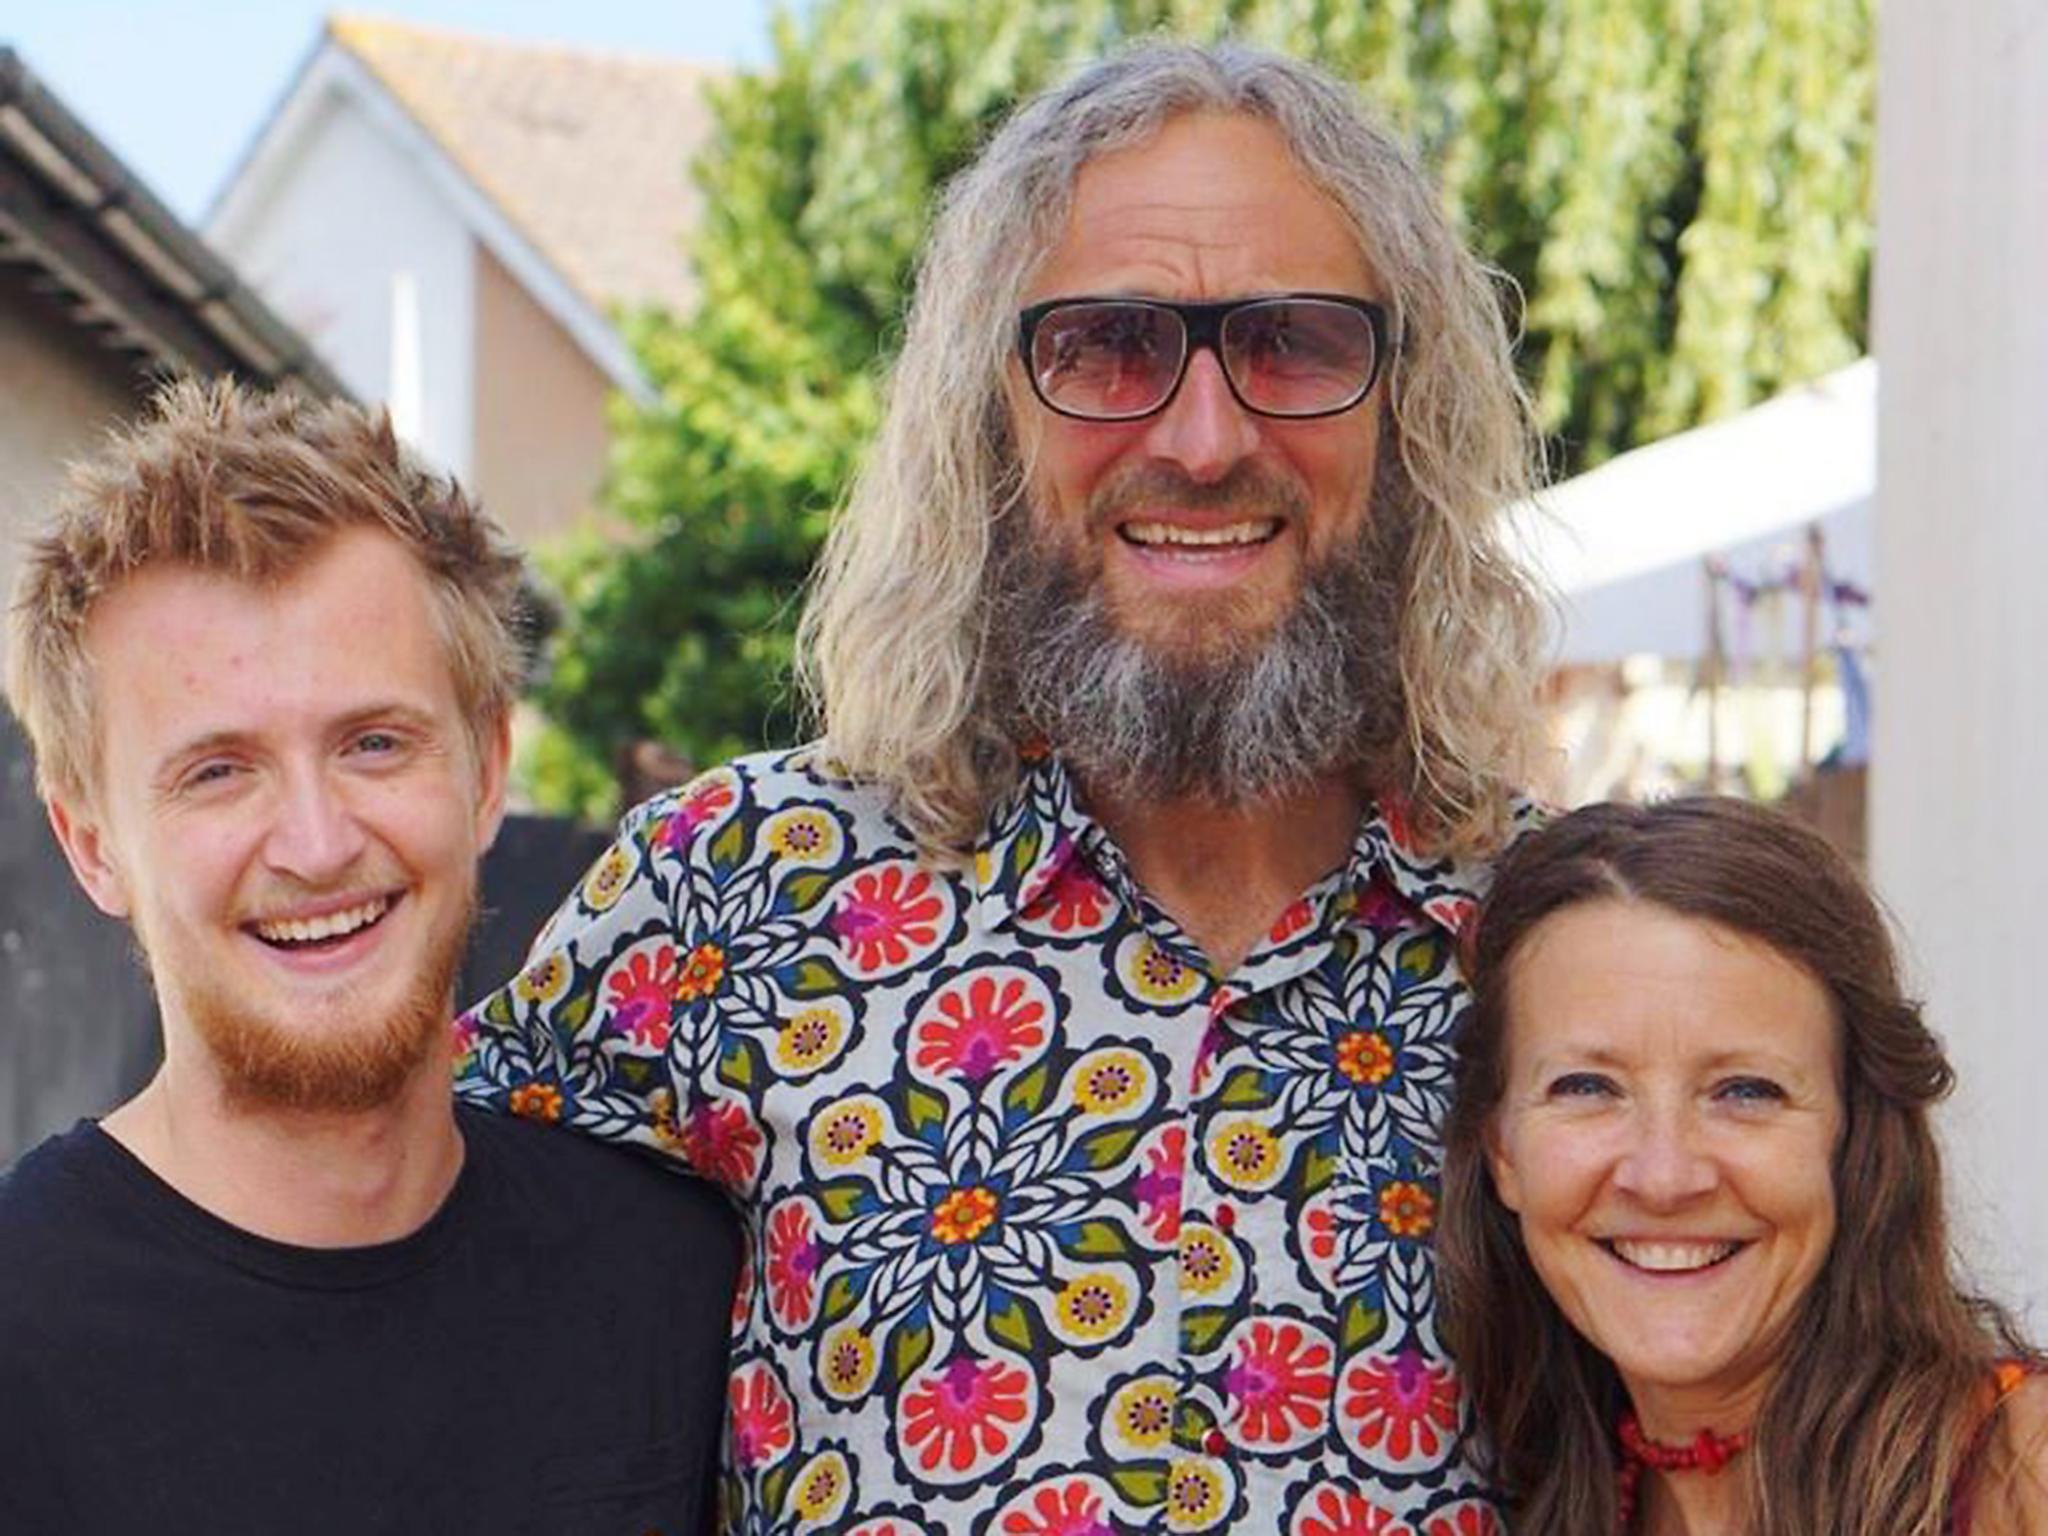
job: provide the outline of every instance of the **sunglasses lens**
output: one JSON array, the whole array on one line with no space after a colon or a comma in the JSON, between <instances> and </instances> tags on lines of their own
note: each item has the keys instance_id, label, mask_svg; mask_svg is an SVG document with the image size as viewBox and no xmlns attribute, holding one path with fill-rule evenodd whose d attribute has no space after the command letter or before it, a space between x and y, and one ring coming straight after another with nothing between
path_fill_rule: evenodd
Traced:
<instances>
[{"instance_id":1,"label":"sunglasses lens","mask_svg":"<svg viewBox=\"0 0 2048 1536\"><path fill-rule=\"evenodd\" d=\"M1221 332L1224 365L1244 402L1254 410L1278 416L1320 415L1344 409L1362 397L1373 382L1377 363L1376 336L1366 314L1347 305L1311 298L1278 298L1244 305L1228 313Z\"/></svg>"},{"instance_id":2,"label":"sunglasses lens","mask_svg":"<svg viewBox=\"0 0 2048 1536\"><path fill-rule=\"evenodd\" d=\"M1044 314L1032 338L1030 364L1041 396L1056 410L1092 419L1113 420L1140 417L1156 409L1171 391L1178 376L1186 342L1184 325L1173 311L1130 302L1096 301L1062 305Z\"/></svg>"}]
</instances>

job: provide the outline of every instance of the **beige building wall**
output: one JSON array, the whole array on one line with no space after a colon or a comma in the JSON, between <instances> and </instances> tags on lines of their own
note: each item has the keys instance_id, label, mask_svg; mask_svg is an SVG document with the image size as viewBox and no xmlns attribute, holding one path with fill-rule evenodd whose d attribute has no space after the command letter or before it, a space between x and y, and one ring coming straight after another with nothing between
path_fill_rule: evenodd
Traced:
<instances>
[{"instance_id":1,"label":"beige building wall","mask_svg":"<svg viewBox=\"0 0 2048 1536\"><path fill-rule=\"evenodd\" d=\"M147 381L136 372L131 356L100 347L57 310L48 296L29 289L23 267L0 267L0 593L11 593L22 539L41 522L60 485L66 463L94 448L108 428L135 415L146 393Z\"/></svg>"},{"instance_id":2,"label":"beige building wall","mask_svg":"<svg viewBox=\"0 0 2048 1536\"><path fill-rule=\"evenodd\" d=\"M593 507L607 459L609 438L605 412L609 386L603 374L481 243L476 248L476 308L475 441L471 487L486 507L521 543L530 546L564 530Z\"/></svg>"}]
</instances>

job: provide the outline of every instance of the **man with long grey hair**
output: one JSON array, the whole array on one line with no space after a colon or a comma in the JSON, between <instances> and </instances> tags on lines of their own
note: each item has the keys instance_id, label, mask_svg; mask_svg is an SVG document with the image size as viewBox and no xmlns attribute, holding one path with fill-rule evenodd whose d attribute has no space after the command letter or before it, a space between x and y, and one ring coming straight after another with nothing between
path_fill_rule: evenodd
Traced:
<instances>
[{"instance_id":1,"label":"man with long grey hair","mask_svg":"<svg viewBox=\"0 0 2048 1536\"><path fill-rule=\"evenodd\" d=\"M1500 544L1495 512L1528 488L1532 437L1493 283L1458 243L1426 178L1337 82L1300 63L1251 51L1150 44L1109 59L1023 107L947 192L922 269L882 434L835 528L803 627L803 667L824 723L814 747L742 759L642 807L539 939L527 972L463 1020L469 1093L666 1149L728 1185L751 1214L756 1238L729 1399L728 1510L742 1528L981 1532L1489 1530L1493 1517L1461 1453L1467 1425L1434 1329L1430 1241L1451 1037L1467 1006L1455 950L1490 854L1512 831L1543 608Z\"/></svg>"}]
</instances>

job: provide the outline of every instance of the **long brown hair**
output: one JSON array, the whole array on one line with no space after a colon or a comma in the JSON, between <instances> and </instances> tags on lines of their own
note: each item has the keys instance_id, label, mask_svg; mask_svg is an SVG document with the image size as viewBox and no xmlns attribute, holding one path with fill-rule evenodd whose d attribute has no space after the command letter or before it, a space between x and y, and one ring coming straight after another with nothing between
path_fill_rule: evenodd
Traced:
<instances>
[{"instance_id":1,"label":"long brown hair","mask_svg":"<svg viewBox=\"0 0 2048 1536\"><path fill-rule=\"evenodd\" d=\"M1760 1536L1936 1536L1978 1425L1980 1393L1998 1354L2031 1356L2002 1310L1960 1288L1952 1272L1939 1157L1929 1113L1954 1080L1941 1045L1903 992L1885 920L1857 872L1821 837L1778 814L1742 801L1703 796L1644 807L1602 804L1572 813L1515 846L1502 861L1469 958L1476 1007L1460 1041L1458 1090L1448 1127L1439 1251L1443 1336L1459 1363L1518 1536L1613 1530L1616 1518L1614 1423L1627 1398L1612 1364L1572 1329L1538 1279L1484 1160L1484 1133L1502 1098L1510 973L1518 948L1545 919L1576 904L1605 899L1648 903L1749 936L1805 968L1827 991L1841 1029L1845 1131L1835 1157L1836 1237L1798 1317L1742 1459L1750 1533Z\"/></svg>"}]
</instances>

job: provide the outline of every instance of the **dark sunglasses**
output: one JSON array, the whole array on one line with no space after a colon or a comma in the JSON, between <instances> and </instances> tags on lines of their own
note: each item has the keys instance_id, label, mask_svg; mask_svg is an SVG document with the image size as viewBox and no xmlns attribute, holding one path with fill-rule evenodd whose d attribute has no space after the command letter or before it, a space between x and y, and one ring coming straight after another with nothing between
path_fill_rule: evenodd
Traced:
<instances>
[{"instance_id":1,"label":"dark sunglasses","mask_svg":"<svg viewBox=\"0 0 2048 1536\"><path fill-rule=\"evenodd\" d=\"M1102 422L1135 420L1162 410L1177 393L1193 352L1206 347L1216 355L1233 396L1246 410L1264 416L1297 419L1335 415L1354 407L1372 391L1389 349L1389 322L1383 306L1348 295L1292 293L1208 303L1181 303L1143 298L1071 297L1034 304L1019 313L1018 350L1036 395L1050 410L1067 417Z\"/></svg>"}]
</instances>

